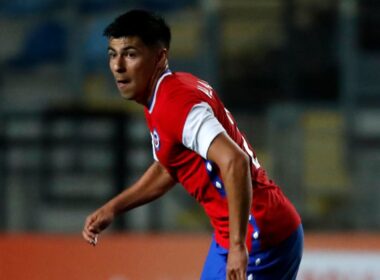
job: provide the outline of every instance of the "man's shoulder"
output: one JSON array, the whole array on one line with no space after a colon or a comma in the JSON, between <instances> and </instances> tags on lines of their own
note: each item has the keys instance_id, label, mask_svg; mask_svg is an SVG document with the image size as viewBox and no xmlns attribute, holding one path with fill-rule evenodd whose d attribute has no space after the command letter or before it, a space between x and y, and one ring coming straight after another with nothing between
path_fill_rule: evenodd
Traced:
<instances>
[{"instance_id":1,"label":"man's shoulder","mask_svg":"<svg viewBox=\"0 0 380 280\"><path fill-rule=\"evenodd\" d=\"M184 106L186 106L197 101L199 99L198 88L199 79L191 74L183 72L175 72L167 77L162 81L157 96L157 102L156 107L165 107L165 111L166 109L171 106L179 109Z\"/></svg>"},{"instance_id":2,"label":"man's shoulder","mask_svg":"<svg viewBox=\"0 0 380 280\"><path fill-rule=\"evenodd\" d=\"M162 81L158 91L154 106L151 112L151 115L155 122L160 124L163 130L169 130L178 129L182 131L182 128L189 112L193 106L204 101L203 97L197 88L198 78L188 73L174 72L173 74L169 75Z\"/></svg>"},{"instance_id":3,"label":"man's shoulder","mask_svg":"<svg viewBox=\"0 0 380 280\"><path fill-rule=\"evenodd\" d=\"M167 76L165 80L162 83L161 87L163 91L168 92L175 92L187 90L192 90L196 88L199 81L199 78L189 73L183 72L173 72L171 75Z\"/></svg>"}]
</instances>

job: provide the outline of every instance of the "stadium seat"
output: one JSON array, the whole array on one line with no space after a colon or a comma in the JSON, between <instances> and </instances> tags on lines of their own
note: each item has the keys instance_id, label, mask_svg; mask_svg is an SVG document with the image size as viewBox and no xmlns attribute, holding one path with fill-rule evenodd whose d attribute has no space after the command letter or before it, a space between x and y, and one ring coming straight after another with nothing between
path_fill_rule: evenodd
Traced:
<instances>
[{"instance_id":1,"label":"stadium seat","mask_svg":"<svg viewBox=\"0 0 380 280\"><path fill-rule=\"evenodd\" d=\"M119 0L106 0L108 1L100 0L81 0L79 1L78 2L78 6L79 12L84 13L90 13L103 12L107 10L113 9L119 6L124 5L125 7L125 1Z\"/></svg>"},{"instance_id":2,"label":"stadium seat","mask_svg":"<svg viewBox=\"0 0 380 280\"><path fill-rule=\"evenodd\" d=\"M11 67L32 67L42 63L51 62L62 62L66 56L67 34L65 27L57 21L47 21L38 25L28 33L22 48L21 52L9 60L7 64Z\"/></svg>"},{"instance_id":3,"label":"stadium seat","mask_svg":"<svg viewBox=\"0 0 380 280\"><path fill-rule=\"evenodd\" d=\"M143 1L139 1L139 4L144 8L155 11L161 11L168 12L173 11L184 8L188 6L190 6L194 5L198 2L194 0L179 0L175 1L167 0L141 0Z\"/></svg>"},{"instance_id":4,"label":"stadium seat","mask_svg":"<svg viewBox=\"0 0 380 280\"><path fill-rule=\"evenodd\" d=\"M2 0L4 1L0 1L0 10L3 15L7 16L19 16L34 15L39 13L50 12L61 7L64 3L64 1L48 0L16 0L8 1Z\"/></svg>"},{"instance_id":5,"label":"stadium seat","mask_svg":"<svg viewBox=\"0 0 380 280\"><path fill-rule=\"evenodd\" d=\"M112 19L101 19L90 23L85 32L84 31L85 36L84 41L84 57L85 71L103 69L101 68L107 69L107 39L103 35L103 31L105 27Z\"/></svg>"}]
</instances>

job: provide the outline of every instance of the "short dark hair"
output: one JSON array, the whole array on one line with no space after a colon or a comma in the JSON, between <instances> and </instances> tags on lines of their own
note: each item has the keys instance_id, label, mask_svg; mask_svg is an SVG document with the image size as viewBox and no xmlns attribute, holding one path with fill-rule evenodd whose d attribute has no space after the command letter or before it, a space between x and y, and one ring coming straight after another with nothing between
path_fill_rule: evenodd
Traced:
<instances>
[{"instance_id":1,"label":"short dark hair","mask_svg":"<svg viewBox=\"0 0 380 280\"><path fill-rule=\"evenodd\" d=\"M119 16L110 24L104 29L103 35L109 38L120 38L130 36L136 36L140 38L146 46L153 46L159 43L163 44L168 50L170 46L171 36L171 32L169 27L163 18L151 12L144 10L131 10Z\"/></svg>"}]
</instances>

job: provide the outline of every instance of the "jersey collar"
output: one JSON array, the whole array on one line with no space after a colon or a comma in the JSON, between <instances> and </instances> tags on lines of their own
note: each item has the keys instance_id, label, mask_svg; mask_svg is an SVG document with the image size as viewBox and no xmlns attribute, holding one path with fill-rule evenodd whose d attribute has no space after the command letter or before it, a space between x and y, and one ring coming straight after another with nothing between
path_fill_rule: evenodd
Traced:
<instances>
[{"instance_id":1,"label":"jersey collar","mask_svg":"<svg viewBox=\"0 0 380 280\"><path fill-rule=\"evenodd\" d=\"M155 103L156 99L156 94L157 96L158 89L163 79L167 76L172 74L173 73L169 70L171 69L166 69L161 75L156 84L155 87L153 94L151 98L148 102L148 107L149 113L152 113Z\"/></svg>"}]
</instances>

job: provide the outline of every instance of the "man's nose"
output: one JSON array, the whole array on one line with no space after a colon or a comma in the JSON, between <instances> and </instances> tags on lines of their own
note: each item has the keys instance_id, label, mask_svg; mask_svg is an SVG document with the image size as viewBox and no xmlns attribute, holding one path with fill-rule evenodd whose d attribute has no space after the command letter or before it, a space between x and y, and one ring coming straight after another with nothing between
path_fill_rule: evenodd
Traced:
<instances>
[{"instance_id":1,"label":"man's nose","mask_svg":"<svg viewBox=\"0 0 380 280\"><path fill-rule=\"evenodd\" d=\"M118 56L120 57L115 58L113 62L113 70L118 73L122 73L126 71L126 66L122 57L123 56Z\"/></svg>"}]
</instances>

